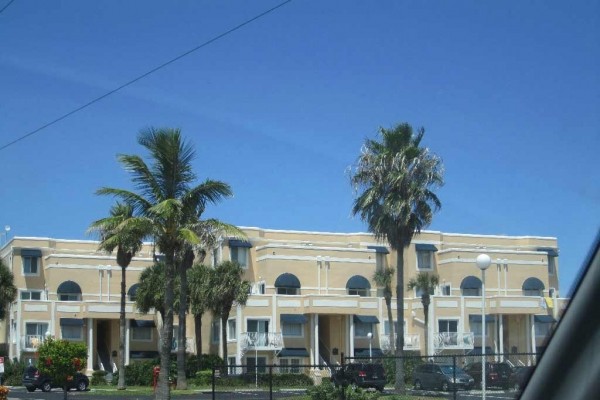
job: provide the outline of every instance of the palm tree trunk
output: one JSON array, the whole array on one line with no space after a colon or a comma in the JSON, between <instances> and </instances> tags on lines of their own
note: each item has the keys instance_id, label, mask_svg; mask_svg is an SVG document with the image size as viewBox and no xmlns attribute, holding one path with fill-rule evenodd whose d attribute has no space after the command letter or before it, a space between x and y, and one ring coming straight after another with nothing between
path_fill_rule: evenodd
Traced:
<instances>
[{"instance_id":1,"label":"palm tree trunk","mask_svg":"<svg viewBox=\"0 0 600 400\"><path fill-rule=\"evenodd\" d=\"M120 305L120 331L119 354L118 381L118 390L125 390L125 341L127 340L126 335L126 326L125 318L126 310L125 306L126 294L126 267L121 267L121 282Z\"/></svg>"},{"instance_id":2,"label":"palm tree trunk","mask_svg":"<svg viewBox=\"0 0 600 400\"><path fill-rule=\"evenodd\" d=\"M198 366L198 371L202 371L202 318L202 314L197 314L199 315L194 315L195 334L196 346L196 351Z\"/></svg>"},{"instance_id":3,"label":"palm tree trunk","mask_svg":"<svg viewBox=\"0 0 600 400\"><path fill-rule=\"evenodd\" d=\"M393 315L391 301L391 296L385 296L385 301L387 310L387 314L390 328L390 349L392 354L395 354L396 343L395 334L395 325L393 321Z\"/></svg>"},{"instance_id":4,"label":"palm tree trunk","mask_svg":"<svg viewBox=\"0 0 600 400\"><path fill-rule=\"evenodd\" d=\"M228 372L228 367L227 369L228 362L227 339L227 326L228 314L226 315L224 314L221 318L221 340L223 352L223 356L224 368L221 372L222 375L226 376Z\"/></svg>"},{"instance_id":5,"label":"palm tree trunk","mask_svg":"<svg viewBox=\"0 0 600 400\"><path fill-rule=\"evenodd\" d=\"M169 377L171 358L171 353L173 334L173 320L174 314L173 310L174 294L174 280L175 270L174 249L165 250L166 261L165 270L165 290L163 324L163 330L159 346L160 360L160 370L158 383L155 395L155 400L170 400L171 396L169 382Z\"/></svg>"},{"instance_id":6,"label":"palm tree trunk","mask_svg":"<svg viewBox=\"0 0 600 400\"><path fill-rule=\"evenodd\" d=\"M194 258L193 250L187 248L184 252L184 256L179 267L180 287L179 309L178 316L179 326L177 342L178 343L177 354L177 389L187 390L186 365L186 317L188 293L187 284L187 270L192 266Z\"/></svg>"},{"instance_id":7,"label":"palm tree trunk","mask_svg":"<svg viewBox=\"0 0 600 400\"><path fill-rule=\"evenodd\" d=\"M404 343L404 271L404 247L401 242L397 250L396 296L397 300L397 310L398 332L396 339L396 347L395 351L396 363L395 391L400 394L405 394L404 369L404 349L403 351Z\"/></svg>"},{"instance_id":8,"label":"palm tree trunk","mask_svg":"<svg viewBox=\"0 0 600 400\"><path fill-rule=\"evenodd\" d=\"M427 294L422 296L422 303L424 311L424 315L425 335L425 353L426 357L429 357L429 332L428 328L429 322L429 316L428 314L430 302L430 296Z\"/></svg>"}]
</instances>

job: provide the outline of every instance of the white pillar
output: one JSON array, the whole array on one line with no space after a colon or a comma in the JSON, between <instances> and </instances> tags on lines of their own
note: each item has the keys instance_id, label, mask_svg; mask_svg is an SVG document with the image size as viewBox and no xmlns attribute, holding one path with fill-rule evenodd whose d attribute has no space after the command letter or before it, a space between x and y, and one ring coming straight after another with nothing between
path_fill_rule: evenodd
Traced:
<instances>
[{"instance_id":1,"label":"white pillar","mask_svg":"<svg viewBox=\"0 0 600 400\"><path fill-rule=\"evenodd\" d=\"M314 314L313 316L314 320L314 354L315 364L319 364L319 319L318 321L319 316L318 314Z\"/></svg>"},{"instance_id":2,"label":"white pillar","mask_svg":"<svg viewBox=\"0 0 600 400\"><path fill-rule=\"evenodd\" d=\"M534 320L535 316L534 315L530 315L529 317L530 321L531 343L531 352L534 353L537 351L536 344L535 324ZM533 362L535 362L537 357L533 356L532 358Z\"/></svg>"},{"instance_id":3,"label":"white pillar","mask_svg":"<svg viewBox=\"0 0 600 400\"><path fill-rule=\"evenodd\" d=\"M431 296L431 302L428 311L428 328L427 326L428 334L428 350L430 354L426 354L427 358L431 355L435 354L434 343L434 337L433 330L435 323L434 324L435 316L435 296ZM403 326L406 327L406 323L404 323ZM404 334L404 332L401 333Z\"/></svg>"},{"instance_id":4,"label":"white pillar","mask_svg":"<svg viewBox=\"0 0 600 400\"><path fill-rule=\"evenodd\" d=\"M241 346L240 342L241 334L243 328L242 323L242 308L238 303L236 310L236 328L237 332L236 351L236 364L240 365L242 362ZM202 354L202 349L196 349L197 356Z\"/></svg>"},{"instance_id":5,"label":"white pillar","mask_svg":"<svg viewBox=\"0 0 600 400\"><path fill-rule=\"evenodd\" d=\"M126 336L125 343L125 365L129 365L130 361L130 319L127 318L125 321Z\"/></svg>"},{"instance_id":6,"label":"white pillar","mask_svg":"<svg viewBox=\"0 0 600 400\"><path fill-rule=\"evenodd\" d=\"M87 372L91 374L93 370L93 366L94 342L94 320L91 318L87 318L87 331L88 329L87 336L88 341L87 364Z\"/></svg>"},{"instance_id":7,"label":"white pillar","mask_svg":"<svg viewBox=\"0 0 600 400\"><path fill-rule=\"evenodd\" d=\"M310 356L310 364L315 366L316 362L314 355L315 354L314 347L314 340L312 337L309 342L311 347L309 352ZM310 332L314 334L315 328L315 323L314 314L310 319Z\"/></svg>"},{"instance_id":8,"label":"white pillar","mask_svg":"<svg viewBox=\"0 0 600 400\"><path fill-rule=\"evenodd\" d=\"M353 357L354 357L354 347L355 343L354 342L355 332L354 319L353 315L348 315L347 317L349 320L350 327L349 332L349 354L346 356Z\"/></svg>"},{"instance_id":9,"label":"white pillar","mask_svg":"<svg viewBox=\"0 0 600 400\"><path fill-rule=\"evenodd\" d=\"M501 314L497 316L499 318L498 322L499 322L498 326L499 342L501 356L500 354L500 361L504 361L504 347L503 326L503 315Z\"/></svg>"}]
</instances>

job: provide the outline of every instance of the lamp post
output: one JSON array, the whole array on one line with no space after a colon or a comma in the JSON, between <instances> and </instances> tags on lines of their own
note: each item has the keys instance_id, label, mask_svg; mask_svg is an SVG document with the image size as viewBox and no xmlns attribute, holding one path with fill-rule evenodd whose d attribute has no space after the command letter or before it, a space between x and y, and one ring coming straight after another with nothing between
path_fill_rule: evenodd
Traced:
<instances>
[{"instance_id":1,"label":"lamp post","mask_svg":"<svg viewBox=\"0 0 600 400\"><path fill-rule=\"evenodd\" d=\"M476 259L476 263L477 267L481 270L482 274L482 299L481 318L482 330L481 328L482 336L481 342L482 354L482 375L481 379L482 393L482 399L485 400L486 396L486 364L485 360L486 348L486 342L485 337L486 333L485 329L486 325L485 316L485 270L490 266L491 262L491 258L486 254L480 254Z\"/></svg>"},{"instance_id":2,"label":"lamp post","mask_svg":"<svg viewBox=\"0 0 600 400\"><path fill-rule=\"evenodd\" d=\"M369 340L369 361L372 362L372 339L373 335L372 332L369 332L367 335L367 336Z\"/></svg>"}]
</instances>

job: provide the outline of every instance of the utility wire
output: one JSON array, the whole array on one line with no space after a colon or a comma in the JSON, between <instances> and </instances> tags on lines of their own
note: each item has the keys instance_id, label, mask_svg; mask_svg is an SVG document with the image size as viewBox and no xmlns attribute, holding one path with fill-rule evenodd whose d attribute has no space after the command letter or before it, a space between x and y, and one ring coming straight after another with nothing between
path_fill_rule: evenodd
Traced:
<instances>
[{"instance_id":1,"label":"utility wire","mask_svg":"<svg viewBox=\"0 0 600 400\"><path fill-rule=\"evenodd\" d=\"M21 136L16 139L1 146L0 151L1 151L39 132L48 127L55 124L84 109L117 92L124 88L129 86L159 70L164 68L173 63L210 44L232 33L253 22L291 2L293 0L287 0L279 4L232 28L189 50L171 59L141 75L131 80L75 109L41 126L36 129Z\"/></svg>"},{"instance_id":2,"label":"utility wire","mask_svg":"<svg viewBox=\"0 0 600 400\"><path fill-rule=\"evenodd\" d=\"M6 10L15 0L11 0L1 9L0 10L0 14Z\"/></svg>"}]
</instances>

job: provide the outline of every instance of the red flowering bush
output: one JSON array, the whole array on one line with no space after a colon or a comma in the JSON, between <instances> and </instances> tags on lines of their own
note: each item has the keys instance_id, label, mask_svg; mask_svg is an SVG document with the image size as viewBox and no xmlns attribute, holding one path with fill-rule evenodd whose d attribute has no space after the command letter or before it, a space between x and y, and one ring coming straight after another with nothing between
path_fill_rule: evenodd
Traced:
<instances>
[{"instance_id":1,"label":"red flowering bush","mask_svg":"<svg viewBox=\"0 0 600 400\"><path fill-rule=\"evenodd\" d=\"M38 365L40 372L51 377L53 382L63 387L66 394L67 382L72 379L75 374L86 367L87 353L87 348L84 344L60 340L48 339L38 347L39 358Z\"/></svg>"}]
</instances>

